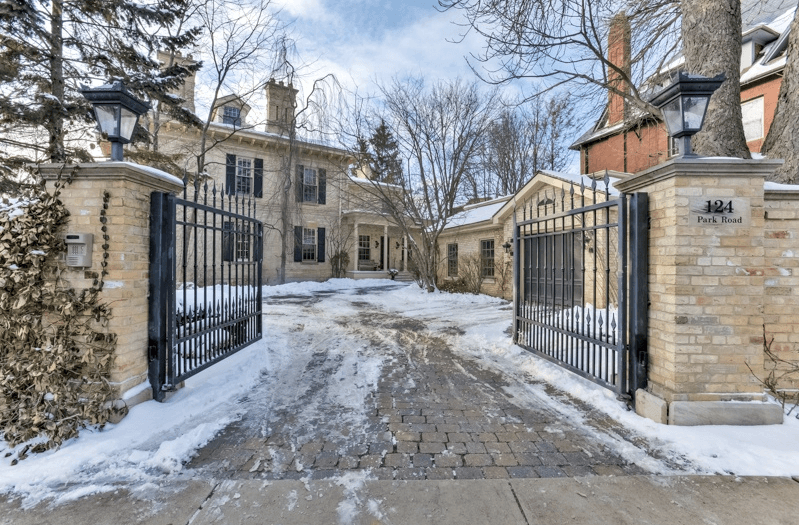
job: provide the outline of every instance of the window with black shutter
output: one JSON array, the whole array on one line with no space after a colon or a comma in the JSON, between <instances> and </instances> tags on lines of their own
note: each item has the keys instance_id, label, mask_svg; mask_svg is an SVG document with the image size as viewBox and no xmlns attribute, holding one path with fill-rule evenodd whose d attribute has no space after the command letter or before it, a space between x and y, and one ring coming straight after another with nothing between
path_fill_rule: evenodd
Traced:
<instances>
[{"instance_id":1,"label":"window with black shutter","mask_svg":"<svg viewBox=\"0 0 799 525\"><path fill-rule=\"evenodd\" d=\"M296 170L295 182L296 192L296 202L326 204L326 170L312 168L302 165L297 165Z\"/></svg>"},{"instance_id":2,"label":"window with black shutter","mask_svg":"<svg viewBox=\"0 0 799 525\"><path fill-rule=\"evenodd\" d=\"M259 198L263 197L263 159L257 158L252 159L244 157L238 157L234 154L226 154L225 194L230 195L235 193L241 195L252 195Z\"/></svg>"}]
</instances>

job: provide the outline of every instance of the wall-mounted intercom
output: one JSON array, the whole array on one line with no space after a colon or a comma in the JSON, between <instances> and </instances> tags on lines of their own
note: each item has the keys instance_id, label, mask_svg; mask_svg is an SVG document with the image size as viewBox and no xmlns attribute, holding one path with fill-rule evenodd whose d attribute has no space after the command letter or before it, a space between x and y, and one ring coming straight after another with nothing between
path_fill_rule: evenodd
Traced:
<instances>
[{"instance_id":1,"label":"wall-mounted intercom","mask_svg":"<svg viewBox=\"0 0 799 525\"><path fill-rule=\"evenodd\" d=\"M80 234L70 233L65 235L65 242L67 247L66 260L67 267L91 267L91 260L93 245L93 234L88 233Z\"/></svg>"}]
</instances>

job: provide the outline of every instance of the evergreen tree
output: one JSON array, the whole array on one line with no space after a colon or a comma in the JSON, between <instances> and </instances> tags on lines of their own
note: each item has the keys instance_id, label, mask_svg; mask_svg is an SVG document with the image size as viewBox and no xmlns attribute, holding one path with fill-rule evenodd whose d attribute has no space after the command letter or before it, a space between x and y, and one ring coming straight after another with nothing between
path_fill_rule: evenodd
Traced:
<instances>
[{"instance_id":1,"label":"evergreen tree","mask_svg":"<svg viewBox=\"0 0 799 525\"><path fill-rule=\"evenodd\" d=\"M402 162L399 156L399 147L390 129L381 118L381 123L375 130L372 136L369 140L372 150L370 162L373 174L373 180L380 182L392 184L400 184L402 176Z\"/></svg>"},{"instance_id":2,"label":"evergreen tree","mask_svg":"<svg viewBox=\"0 0 799 525\"><path fill-rule=\"evenodd\" d=\"M196 68L178 64L163 69L153 57L157 49L180 50L191 44L200 32L195 28L171 34L164 30L179 20L189 7L190 0L3 0L0 4L0 128L0 167L6 176L16 173L25 164L45 161L52 162L88 161L92 158L83 147L85 132L94 126L90 105L80 94L81 85L98 84L120 79L132 93L182 121L192 122L193 115L179 107L182 101L170 93ZM147 140L146 130L138 128L133 140Z\"/></svg>"}]
</instances>

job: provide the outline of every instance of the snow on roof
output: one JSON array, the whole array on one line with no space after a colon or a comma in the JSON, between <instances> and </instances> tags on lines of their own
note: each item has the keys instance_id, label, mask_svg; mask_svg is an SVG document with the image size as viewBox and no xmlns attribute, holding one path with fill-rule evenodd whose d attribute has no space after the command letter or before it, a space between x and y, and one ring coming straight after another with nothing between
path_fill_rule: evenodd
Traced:
<instances>
[{"instance_id":1,"label":"snow on roof","mask_svg":"<svg viewBox=\"0 0 799 525\"><path fill-rule=\"evenodd\" d=\"M764 183L764 190L772 192L783 192L794 193L799 192L799 184L785 184L768 181Z\"/></svg>"},{"instance_id":2,"label":"snow on roof","mask_svg":"<svg viewBox=\"0 0 799 525\"><path fill-rule=\"evenodd\" d=\"M796 0L743 0L741 4L742 22L743 33L759 25L765 25L781 32L789 25L790 21L781 26L782 19L787 11L793 12L796 7Z\"/></svg>"},{"instance_id":3,"label":"snow on roof","mask_svg":"<svg viewBox=\"0 0 799 525\"><path fill-rule=\"evenodd\" d=\"M554 178L573 184L578 187L582 184L584 184L586 188L591 188L592 182L593 180L597 180L597 192L601 191L604 192L605 188L604 177L593 177L586 175L572 173L551 171L547 170L540 170L539 173ZM608 185L609 195L618 196L620 192L614 188L614 183L620 180L620 178L608 175L609 184Z\"/></svg>"},{"instance_id":4,"label":"snow on roof","mask_svg":"<svg viewBox=\"0 0 799 525\"><path fill-rule=\"evenodd\" d=\"M370 179L353 176L349 174L350 181L358 184L374 186L389 188L401 189L401 186L394 184L385 183L376 181Z\"/></svg>"},{"instance_id":5,"label":"snow on roof","mask_svg":"<svg viewBox=\"0 0 799 525\"><path fill-rule=\"evenodd\" d=\"M470 225L490 220L503 206L512 196L504 196L491 200L476 204L465 206L463 211L456 214L451 217L448 224L445 229Z\"/></svg>"}]
</instances>

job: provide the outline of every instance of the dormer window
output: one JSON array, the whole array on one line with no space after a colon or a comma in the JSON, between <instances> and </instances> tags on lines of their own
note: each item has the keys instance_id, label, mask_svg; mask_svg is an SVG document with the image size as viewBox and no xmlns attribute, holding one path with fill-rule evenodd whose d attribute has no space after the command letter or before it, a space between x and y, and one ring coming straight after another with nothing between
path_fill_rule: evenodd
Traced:
<instances>
[{"instance_id":1,"label":"dormer window","mask_svg":"<svg viewBox=\"0 0 799 525\"><path fill-rule=\"evenodd\" d=\"M241 112L240 108L231 106L224 106L223 108L222 123L239 127L241 126Z\"/></svg>"}]
</instances>

